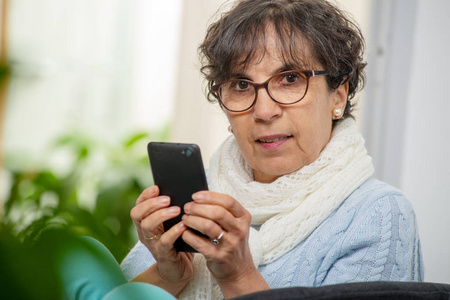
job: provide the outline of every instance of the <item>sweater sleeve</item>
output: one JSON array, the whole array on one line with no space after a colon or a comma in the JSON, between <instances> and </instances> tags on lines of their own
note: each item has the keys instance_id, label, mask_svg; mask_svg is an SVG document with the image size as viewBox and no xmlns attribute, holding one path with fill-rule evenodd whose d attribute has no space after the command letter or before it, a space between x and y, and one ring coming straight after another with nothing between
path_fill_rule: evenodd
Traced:
<instances>
[{"instance_id":1,"label":"sweater sleeve","mask_svg":"<svg viewBox=\"0 0 450 300\"><path fill-rule=\"evenodd\" d=\"M325 258L316 279L316 285L321 285L350 282L373 281L423 281L423 269L420 254L420 245L415 215L412 207L408 200L401 194L390 193L380 198L365 203L358 208L345 233L338 239Z\"/></svg>"},{"instance_id":2,"label":"sweater sleeve","mask_svg":"<svg viewBox=\"0 0 450 300\"><path fill-rule=\"evenodd\" d=\"M135 277L146 269L155 262L155 261L149 250L145 247L146 246L139 241L137 243L124 259L120 265L128 281L132 280Z\"/></svg>"}]
</instances>

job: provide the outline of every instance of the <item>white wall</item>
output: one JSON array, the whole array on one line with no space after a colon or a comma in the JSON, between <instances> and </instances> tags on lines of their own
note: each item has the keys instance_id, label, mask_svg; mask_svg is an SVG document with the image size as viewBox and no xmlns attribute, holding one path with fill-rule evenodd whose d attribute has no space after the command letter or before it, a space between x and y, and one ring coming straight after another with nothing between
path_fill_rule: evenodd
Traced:
<instances>
[{"instance_id":1,"label":"white wall","mask_svg":"<svg viewBox=\"0 0 450 300\"><path fill-rule=\"evenodd\" d=\"M200 146L205 167L208 168L209 164L209 160L214 151L229 134L227 130L228 122L224 114L217 104L211 104L206 100L204 90L204 80L199 70L200 66L197 48L202 42L206 32L207 27L210 23L214 15L224 1L220 0L190 0L184 2L182 20L179 60L179 71L177 81L177 91L175 99L173 126L171 140L175 142L182 142L195 143Z\"/></svg>"}]
</instances>

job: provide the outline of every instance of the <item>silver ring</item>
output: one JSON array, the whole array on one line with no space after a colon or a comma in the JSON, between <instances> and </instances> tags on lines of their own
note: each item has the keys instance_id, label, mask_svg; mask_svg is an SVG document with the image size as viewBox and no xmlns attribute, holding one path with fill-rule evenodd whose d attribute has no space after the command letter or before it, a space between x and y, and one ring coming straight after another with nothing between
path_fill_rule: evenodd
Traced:
<instances>
[{"instance_id":1,"label":"silver ring","mask_svg":"<svg viewBox=\"0 0 450 300\"><path fill-rule=\"evenodd\" d=\"M220 235L216 238L211 240L211 243L214 245L218 245L220 242L220 240L224 234L224 231L222 231Z\"/></svg>"}]
</instances>

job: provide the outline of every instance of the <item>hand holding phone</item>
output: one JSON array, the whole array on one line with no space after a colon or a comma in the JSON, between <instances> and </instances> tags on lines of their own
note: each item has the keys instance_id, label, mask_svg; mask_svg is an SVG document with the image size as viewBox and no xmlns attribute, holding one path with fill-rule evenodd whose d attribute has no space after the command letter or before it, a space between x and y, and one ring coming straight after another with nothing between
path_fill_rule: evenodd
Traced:
<instances>
[{"instance_id":1,"label":"hand holding phone","mask_svg":"<svg viewBox=\"0 0 450 300\"><path fill-rule=\"evenodd\" d=\"M169 143L159 142L150 142L148 145L148 152L154 183L160 190L160 195L165 195L170 197L171 201L171 206L177 206L181 207L181 214L175 218L164 222L164 230L166 231L176 224L180 222L184 212L183 208L185 203L192 201L192 194L202 190L208 190L200 149L196 144ZM175 250L183 252L198 252L183 241L180 236L174 244ZM201 236L208 237L195 230L190 229Z\"/></svg>"}]
</instances>

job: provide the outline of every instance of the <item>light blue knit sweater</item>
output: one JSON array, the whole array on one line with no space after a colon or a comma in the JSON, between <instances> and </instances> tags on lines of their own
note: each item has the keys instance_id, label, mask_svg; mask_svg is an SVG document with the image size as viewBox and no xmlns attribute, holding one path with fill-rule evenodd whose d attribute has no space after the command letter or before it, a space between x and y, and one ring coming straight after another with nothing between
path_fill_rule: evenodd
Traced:
<instances>
[{"instance_id":1,"label":"light blue knit sweater","mask_svg":"<svg viewBox=\"0 0 450 300\"><path fill-rule=\"evenodd\" d=\"M289 252L280 258L268 264L259 267L259 271L272 288L299 286L319 286L331 284L365 281L423 281L423 263L421 253L416 219L412 206L402 193L390 186L374 179L369 179L350 195L336 211L326 220L306 239ZM120 265L129 281L149 266L154 263L154 259L144 245L138 242Z\"/></svg>"}]
</instances>

